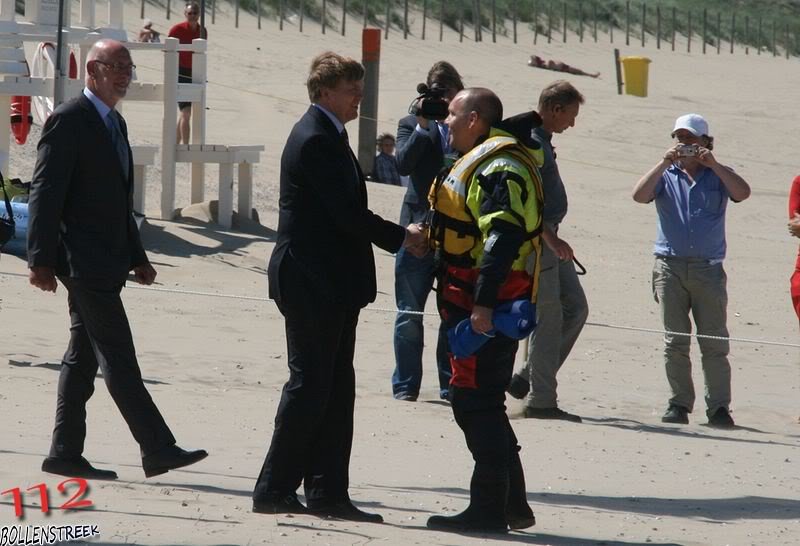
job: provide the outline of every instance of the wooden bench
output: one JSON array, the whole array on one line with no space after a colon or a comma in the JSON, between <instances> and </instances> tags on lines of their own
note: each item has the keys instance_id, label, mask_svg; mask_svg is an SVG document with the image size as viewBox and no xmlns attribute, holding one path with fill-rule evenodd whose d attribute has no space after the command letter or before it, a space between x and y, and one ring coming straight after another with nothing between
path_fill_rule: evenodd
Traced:
<instances>
[{"instance_id":1,"label":"wooden bench","mask_svg":"<svg viewBox=\"0 0 800 546\"><path fill-rule=\"evenodd\" d=\"M175 161L196 164L215 163L219 164L218 224L229 230L232 226L234 171L234 165L238 165L238 214L248 219L252 218L252 209L253 195L252 180L253 164L260 162L260 155L264 150L264 146L237 146L202 144L176 145ZM202 192L193 191L193 202L202 201Z\"/></svg>"}]
</instances>

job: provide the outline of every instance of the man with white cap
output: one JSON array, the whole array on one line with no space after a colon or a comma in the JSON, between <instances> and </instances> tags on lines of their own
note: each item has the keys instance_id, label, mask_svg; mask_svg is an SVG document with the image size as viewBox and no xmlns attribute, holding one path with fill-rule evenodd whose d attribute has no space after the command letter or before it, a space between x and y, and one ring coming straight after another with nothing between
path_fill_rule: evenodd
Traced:
<instances>
[{"instance_id":1,"label":"man with white cap","mask_svg":"<svg viewBox=\"0 0 800 546\"><path fill-rule=\"evenodd\" d=\"M728 199L739 203L750 196L750 186L730 168L719 163L712 153L713 143L706 120L698 114L685 114L676 120L672 135L678 142L666 151L662 159L638 181L633 191L633 199L641 204L655 201L658 218L658 228L654 251L656 258L653 273L653 294L660 307L664 327L666 331L687 334L691 332L690 311L693 316L698 334L727 338L726 313L727 302L726 275L722 265L726 250L725 229L725 216ZM709 426L734 427L729 408L731 397L731 369L728 360L729 344L727 340L698 337L706 385L705 396ZM672 396L661 422L687 425L695 400L695 393L691 377L690 336L667 333L665 337L664 361Z\"/></svg>"}]
</instances>

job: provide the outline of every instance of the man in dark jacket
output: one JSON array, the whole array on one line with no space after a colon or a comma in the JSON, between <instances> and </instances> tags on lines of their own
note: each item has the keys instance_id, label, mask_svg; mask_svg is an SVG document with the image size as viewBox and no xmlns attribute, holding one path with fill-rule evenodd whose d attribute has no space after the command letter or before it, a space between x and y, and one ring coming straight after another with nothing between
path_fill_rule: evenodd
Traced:
<instances>
[{"instance_id":1,"label":"man in dark jacket","mask_svg":"<svg viewBox=\"0 0 800 546\"><path fill-rule=\"evenodd\" d=\"M359 310L376 298L376 279L372 243L392 253L404 246L424 253L427 248L425 235L416 224L406 228L385 220L369 210L363 173L349 146L345 124L358 116L358 107L362 97L364 69L357 61L327 51L313 59L307 85L312 105L293 128L281 157L280 204L277 242L269 262L269 296L275 300L285 320L290 378L284 387L277 412L273 438L253 493L254 513L312 513L323 517L379 523L382 516L363 512L353 505L348 494L355 394L354 351ZM303 482L308 508L300 503L295 492Z\"/></svg>"},{"instance_id":2,"label":"man in dark jacket","mask_svg":"<svg viewBox=\"0 0 800 546\"><path fill-rule=\"evenodd\" d=\"M423 311L432 285L434 264L432 253L420 258L402 250L396 255L395 274L395 287L396 303L399 310L395 323L394 342L396 365L392 378L393 397L400 400L415 401L419 393L422 377L422 358L424 342L424 327L421 315L403 313L402 311ZM409 115L399 121L397 137L396 156L400 175L410 175L410 181L401 209L400 224L404 226L424 220L430 207L428 195L432 182L445 164L445 157L452 152L447 145L447 129L442 121L429 120L421 116ZM426 83L428 87L442 90L444 100L448 102L463 88L461 77L454 67L445 60L434 64L429 71ZM440 324L436 353L440 398L447 399L451 374L447 350L447 339L444 327Z\"/></svg>"},{"instance_id":3,"label":"man in dark jacket","mask_svg":"<svg viewBox=\"0 0 800 546\"><path fill-rule=\"evenodd\" d=\"M132 214L133 165L125 121L113 108L126 94L134 67L129 51L118 41L100 40L87 55L86 86L81 96L58 107L44 125L29 200L28 258L30 283L42 290L56 292L57 278L67 289L72 334L61 367L55 425L50 453L41 470L55 474L93 479L117 479L114 471L95 469L82 455L86 433L86 404L94 390L94 380L99 366L111 395L140 446L145 476L150 477L199 461L208 455L202 450L188 452L180 449L143 383L126 314L119 294L131 269L137 283L150 285L157 275L146 256Z\"/></svg>"}]
</instances>

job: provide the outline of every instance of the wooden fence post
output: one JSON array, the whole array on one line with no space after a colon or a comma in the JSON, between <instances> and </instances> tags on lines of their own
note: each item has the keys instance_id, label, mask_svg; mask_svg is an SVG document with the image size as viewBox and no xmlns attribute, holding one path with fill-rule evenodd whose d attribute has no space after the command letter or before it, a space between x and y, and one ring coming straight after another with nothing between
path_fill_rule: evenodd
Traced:
<instances>
[{"instance_id":1,"label":"wooden fence post","mask_svg":"<svg viewBox=\"0 0 800 546\"><path fill-rule=\"evenodd\" d=\"M481 26L479 10L479 0L473 0L473 16L474 36L474 40L476 43L480 41L480 26Z\"/></svg>"},{"instance_id":2,"label":"wooden fence post","mask_svg":"<svg viewBox=\"0 0 800 546\"><path fill-rule=\"evenodd\" d=\"M212 24L216 24L215 23L216 6L217 0L212 0Z\"/></svg>"},{"instance_id":3,"label":"wooden fence post","mask_svg":"<svg viewBox=\"0 0 800 546\"><path fill-rule=\"evenodd\" d=\"M703 8L702 35L702 42L703 40L702 49L703 54L706 54L707 36L707 8Z\"/></svg>"},{"instance_id":4,"label":"wooden fence post","mask_svg":"<svg viewBox=\"0 0 800 546\"><path fill-rule=\"evenodd\" d=\"M567 9L568 11L566 0L563 3L563 18L562 33L562 37L563 43L567 43L567 18L568 14Z\"/></svg>"},{"instance_id":5,"label":"wooden fence post","mask_svg":"<svg viewBox=\"0 0 800 546\"><path fill-rule=\"evenodd\" d=\"M424 0L423 5L423 22L422 29L421 38L423 41L425 40L426 30L427 15L428 7L428 0Z\"/></svg>"},{"instance_id":6,"label":"wooden fence post","mask_svg":"<svg viewBox=\"0 0 800 546\"><path fill-rule=\"evenodd\" d=\"M691 52L692 25L692 23L691 10L688 10L687 13L688 22L688 26L687 37L688 35L687 44L687 53Z\"/></svg>"},{"instance_id":7,"label":"wooden fence post","mask_svg":"<svg viewBox=\"0 0 800 546\"><path fill-rule=\"evenodd\" d=\"M384 35L384 39L388 39L390 25L391 5L391 0L386 0L386 13L385 22Z\"/></svg>"},{"instance_id":8,"label":"wooden fence post","mask_svg":"<svg viewBox=\"0 0 800 546\"><path fill-rule=\"evenodd\" d=\"M404 20L403 27L404 25L403 38L407 40L408 30L408 20L409 2L408 0L404 0L404 17L403 22Z\"/></svg>"},{"instance_id":9,"label":"wooden fence post","mask_svg":"<svg viewBox=\"0 0 800 546\"><path fill-rule=\"evenodd\" d=\"M235 28L239 28L239 0L235 0Z\"/></svg>"},{"instance_id":10,"label":"wooden fence post","mask_svg":"<svg viewBox=\"0 0 800 546\"><path fill-rule=\"evenodd\" d=\"M661 14L660 5L657 5L656 11L657 23L656 35L657 39L657 49L660 49L661 37Z\"/></svg>"},{"instance_id":11,"label":"wooden fence post","mask_svg":"<svg viewBox=\"0 0 800 546\"><path fill-rule=\"evenodd\" d=\"M534 33L533 44L536 45L538 38L538 4L537 0L533 0L532 10L533 12L532 18L534 29Z\"/></svg>"},{"instance_id":12,"label":"wooden fence post","mask_svg":"<svg viewBox=\"0 0 800 546\"><path fill-rule=\"evenodd\" d=\"M491 4L492 16L492 42L496 44L496 0L492 0Z\"/></svg>"},{"instance_id":13,"label":"wooden fence post","mask_svg":"<svg viewBox=\"0 0 800 546\"><path fill-rule=\"evenodd\" d=\"M578 2L579 20L579 41L583 44L584 36L584 26L583 15L582 2Z\"/></svg>"},{"instance_id":14,"label":"wooden fence post","mask_svg":"<svg viewBox=\"0 0 800 546\"><path fill-rule=\"evenodd\" d=\"M642 11L641 22L642 26L641 31L641 46L643 47L645 46L646 24L646 6L645 2L642 2Z\"/></svg>"},{"instance_id":15,"label":"wooden fence post","mask_svg":"<svg viewBox=\"0 0 800 546\"><path fill-rule=\"evenodd\" d=\"M790 57L789 35L789 31L788 22L785 23L784 44L785 50L785 54L787 61Z\"/></svg>"},{"instance_id":16,"label":"wooden fence post","mask_svg":"<svg viewBox=\"0 0 800 546\"><path fill-rule=\"evenodd\" d=\"M745 16L745 32L744 36L745 52L746 55L749 55L749 16Z\"/></svg>"},{"instance_id":17,"label":"wooden fence post","mask_svg":"<svg viewBox=\"0 0 800 546\"><path fill-rule=\"evenodd\" d=\"M671 51L675 51L676 38L677 28L677 9L673 5L672 10L672 21L671 30L672 34L671 39Z\"/></svg>"},{"instance_id":18,"label":"wooden fence post","mask_svg":"<svg viewBox=\"0 0 800 546\"><path fill-rule=\"evenodd\" d=\"M614 32L615 20L612 12L609 15L609 23L608 27L609 31L610 43L614 44Z\"/></svg>"},{"instance_id":19,"label":"wooden fence post","mask_svg":"<svg viewBox=\"0 0 800 546\"><path fill-rule=\"evenodd\" d=\"M614 51L615 68L617 84L618 94L621 95L622 93L623 84L621 71L620 64L621 64L620 60L619 49L615 48Z\"/></svg>"},{"instance_id":20,"label":"wooden fence post","mask_svg":"<svg viewBox=\"0 0 800 546\"><path fill-rule=\"evenodd\" d=\"M598 39L598 25L597 6L597 2L595 1L592 3L593 7L593 32L594 42L597 43Z\"/></svg>"},{"instance_id":21,"label":"wooden fence post","mask_svg":"<svg viewBox=\"0 0 800 546\"><path fill-rule=\"evenodd\" d=\"M518 19L517 10L517 0L512 0L512 16L513 38L513 43L516 44L517 42L517 17Z\"/></svg>"},{"instance_id":22,"label":"wooden fence post","mask_svg":"<svg viewBox=\"0 0 800 546\"><path fill-rule=\"evenodd\" d=\"M761 49L762 25L762 18L760 15L758 21L757 34L757 38L756 43L757 41L758 55L762 54L761 53Z\"/></svg>"},{"instance_id":23,"label":"wooden fence post","mask_svg":"<svg viewBox=\"0 0 800 546\"><path fill-rule=\"evenodd\" d=\"M347 8L347 0L342 0L342 18L341 31L341 35L344 36L346 35L346 30Z\"/></svg>"},{"instance_id":24,"label":"wooden fence post","mask_svg":"<svg viewBox=\"0 0 800 546\"><path fill-rule=\"evenodd\" d=\"M464 9L463 0L459 0L459 42L462 43L464 38ZM442 20L444 19L443 14L440 18L440 40L441 42L442 30ZM443 12L443 6L442 8L442 14ZM441 0L443 5L443 0Z\"/></svg>"},{"instance_id":25,"label":"wooden fence post","mask_svg":"<svg viewBox=\"0 0 800 546\"><path fill-rule=\"evenodd\" d=\"M630 46L630 0L626 0L626 46Z\"/></svg>"},{"instance_id":26,"label":"wooden fence post","mask_svg":"<svg viewBox=\"0 0 800 546\"><path fill-rule=\"evenodd\" d=\"M171 19L171 0L167 0L166 5L166 19L169 20Z\"/></svg>"},{"instance_id":27,"label":"wooden fence post","mask_svg":"<svg viewBox=\"0 0 800 546\"><path fill-rule=\"evenodd\" d=\"M366 28L368 24L368 4L365 0L363 3L363 28Z\"/></svg>"},{"instance_id":28,"label":"wooden fence post","mask_svg":"<svg viewBox=\"0 0 800 546\"><path fill-rule=\"evenodd\" d=\"M722 37L721 22L721 14L722 13L718 12L717 19L717 54L719 55L720 53Z\"/></svg>"},{"instance_id":29,"label":"wooden fence post","mask_svg":"<svg viewBox=\"0 0 800 546\"><path fill-rule=\"evenodd\" d=\"M774 18L772 21L772 45L773 57L777 56L776 41L776 22Z\"/></svg>"},{"instance_id":30,"label":"wooden fence post","mask_svg":"<svg viewBox=\"0 0 800 546\"><path fill-rule=\"evenodd\" d=\"M552 0L549 4L548 9L548 44L550 44L552 39L552 30L553 26L552 7L553 5Z\"/></svg>"},{"instance_id":31,"label":"wooden fence post","mask_svg":"<svg viewBox=\"0 0 800 546\"><path fill-rule=\"evenodd\" d=\"M440 0L440 6L439 29L439 41L442 42L443 40L443 24L445 11L444 6L444 0ZM462 1L464 0L459 0L460 20L460 27L461 39L463 42L463 6Z\"/></svg>"},{"instance_id":32,"label":"wooden fence post","mask_svg":"<svg viewBox=\"0 0 800 546\"><path fill-rule=\"evenodd\" d=\"M736 20L736 14L737 13L733 12L731 18L731 22L730 45L730 53L733 54L734 52L735 42Z\"/></svg>"},{"instance_id":33,"label":"wooden fence post","mask_svg":"<svg viewBox=\"0 0 800 546\"><path fill-rule=\"evenodd\" d=\"M261 21L261 0L257 0L257 28L260 30L262 28Z\"/></svg>"},{"instance_id":34,"label":"wooden fence post","mask_svg":"<svg viewBox=\"0 0 800 546\"><path fill-rule=\"evenodd\" d=\"M301 33L303 32L304 22L305 0L300 0L300 4L299 9L300 9L299 20L299 30Z\"/></svg>"}]
</instances>

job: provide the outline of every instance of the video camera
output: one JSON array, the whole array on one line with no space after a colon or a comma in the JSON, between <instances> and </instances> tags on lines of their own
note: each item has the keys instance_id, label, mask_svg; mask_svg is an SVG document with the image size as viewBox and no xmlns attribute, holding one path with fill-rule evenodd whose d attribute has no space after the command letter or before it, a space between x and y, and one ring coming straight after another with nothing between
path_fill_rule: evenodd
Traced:
<instances>
[{"instance_id":1,"label":"video camera","mask_svg":"<svg viewBox=\"0 0 800 546\"><path fill-rule=\"evenodd\" d=\"M448 102L443 98L449 89L441 86L436 83L429 87L424 83L419 83L416 89L419 94L412 103L409 109L409 113L430 120L442 121L448 116Z\"/></svg>"}]
</instances>

